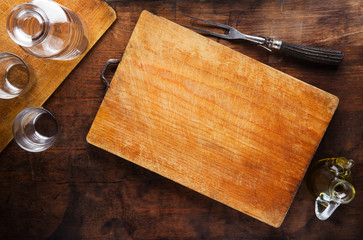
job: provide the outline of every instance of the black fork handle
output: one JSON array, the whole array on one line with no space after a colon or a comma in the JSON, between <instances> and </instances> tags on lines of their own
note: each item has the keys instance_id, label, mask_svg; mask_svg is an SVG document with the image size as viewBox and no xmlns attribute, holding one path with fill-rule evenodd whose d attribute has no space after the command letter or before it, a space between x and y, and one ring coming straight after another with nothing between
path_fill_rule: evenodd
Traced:
<instances>
[{"instance_id":1,"label":"black fork handle","mask_svg":"<svg viewBox=\"0 0 363 240\"><path fill-rule=\"evenodd\" d=\"M342 61L344 57L343 53L337 50L332 50L313 47L309 47L282 41L279 50L282 53L293 57L301 60L310 62L323 65L338 66Z\"/></svg>"}]
</instances>

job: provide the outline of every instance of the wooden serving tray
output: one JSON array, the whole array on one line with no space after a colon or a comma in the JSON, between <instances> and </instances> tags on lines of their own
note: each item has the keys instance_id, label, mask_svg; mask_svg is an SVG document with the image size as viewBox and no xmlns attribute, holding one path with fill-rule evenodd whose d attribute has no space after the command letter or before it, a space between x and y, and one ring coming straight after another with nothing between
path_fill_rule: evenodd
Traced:
<instances>
[{"instance_id":1,"label":"wooden serving tray","mask_svg":"<svg viewBox=\"0 0 363 240\"><path fill-rule=\"evenodd\" d=\"M82 59L86 53L74 60L70 61L60 61L35 58L26 54L23 50L12 41L8 35L6 29L6 22L7 16L11 9L17 5L26 2L25 0L3 0L0 5L0 29L2 29L0 33L0 52L9 52L14 53L22 57L33 70L34 76L32 80L33 83L25 93L17 98L8 100L0 99L0 153L12 139L12 123L18 113L25 108L32 107L41 106L50 96ZM116 12L102 0L79 0L75 1L69 0L55 0L60 4L67 7L75 12L83 18L88 25L90 37L90 43L87 52L92 47L111 25L116 20Z\"/></svg>"},{"instance_id":2,"label":"wooden serving tray","mask_svg":"<svg viewBox=\"0 0 363 240\"><path fill-rule=\"evenodd\" d=\"M87 137L88 142L168 178L275 227L280 226L289 208L305 172L338 104L338 98L330 94L261 63L205 37L165 19L144 11L139 19L107 93Z\"/></svg>"}]
</instances>

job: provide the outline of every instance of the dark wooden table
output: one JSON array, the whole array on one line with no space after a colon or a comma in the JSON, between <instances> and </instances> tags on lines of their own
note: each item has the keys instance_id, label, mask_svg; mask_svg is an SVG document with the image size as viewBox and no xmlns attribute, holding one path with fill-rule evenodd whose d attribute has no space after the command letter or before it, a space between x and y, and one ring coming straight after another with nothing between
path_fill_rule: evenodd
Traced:
<instances>
[{"instance_id":1,"label":"dark wooden table","mask_svg":"<svg viewBox=\"0 0 363 240\"><path fill-rule=\"evenodd\" d=\"M31 153L21 150L13 140L0 155L0 239L186 239L362 239L363 235L363 64L363 0L333 1L329 0L223 1L107 1L117 12L118 18L114 24L44 105L58 119L61 129L59 139L51 149L40 153ZM276 229L127 161L88 144L85 139L105 93L105 88L99 77L103 65L110 58L119 58L124 50L140 13L144 9L183 25L191 23L184 15L189 15L220 22L234 27L247 34L269 36L300 44L340 50L346 55L342 64L335 69L303 64L292 59L269 53L261 48L245 42L232 42L214 39L219 42L275 68L340 97L340 104L313 160L329 156L345 156L356 161L353 171L357 196L349 205L340 206L330 219L321 222L314 216L314 200L308 193L304 179L282 226Z\"/></svg>"}]
</instances>

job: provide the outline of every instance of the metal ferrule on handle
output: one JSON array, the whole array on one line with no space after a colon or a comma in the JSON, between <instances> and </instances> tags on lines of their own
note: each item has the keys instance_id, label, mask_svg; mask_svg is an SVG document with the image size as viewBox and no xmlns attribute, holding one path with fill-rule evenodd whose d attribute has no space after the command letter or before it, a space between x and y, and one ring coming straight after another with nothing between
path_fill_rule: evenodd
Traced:
<instances>
[{"instance_id":1,"label":"metal ferrule on handle","mask_svg":"<svg viewBox=\"0 0 363 240\"><path fill-rule=\"evenodd\" d=\"M273 49L280 50L282 43L282 41L276 40L272 38L265 38L265 41L263 45L268 48L271 49Z\"/></svg>"}]
</instances>

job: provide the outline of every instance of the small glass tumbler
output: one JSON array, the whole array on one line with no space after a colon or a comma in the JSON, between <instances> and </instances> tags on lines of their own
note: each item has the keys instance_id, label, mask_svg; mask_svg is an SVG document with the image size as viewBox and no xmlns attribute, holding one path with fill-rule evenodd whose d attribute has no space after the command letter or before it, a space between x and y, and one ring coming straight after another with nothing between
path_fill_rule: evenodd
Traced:
<instances>
[{"instance_id":1,"label":"small glass tumbler","mask_svg":"<svg viewBox=\"0 0 363 240\"><path fill-rule=\"evenodd\" d=\"M27 151L32 152L40 152L45 150L52 146L55 141L57 137L58 131L58 125L56 120L52 114L47 110L43 108L37 107L32 107L22 110L17 116L14 121L13 126L13 135L15 140L20 147Z\"/></svg>"},{"instance_id":2,"label":"small glass tumbler","mask_svg":"<svg viewBox=\"0 0 363 240\"><path fill-rule=\"evenodd\" d=\"M0 53L0 99L11 99L16 97L23 93L29 83L30 77L30 72L28 67L26 63L18 56L14 54L10 53Z\"/></svg>"},{"instance_id":3,"label":"small glass tumbler","mask_svg":"<svg viewBox=\"0 0 363 240\"><path fill-rule=\"evenodd\" d=\"M73 11L51 0L35 0L18 5L12 9L8 15L6 24L8 33L12 40L22 47L22 49L31 55L40 58L49 58L59 60L71 60L76 58L87 50L89 44L87 26Z\"/></svg>"}]
</instances>

